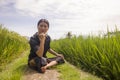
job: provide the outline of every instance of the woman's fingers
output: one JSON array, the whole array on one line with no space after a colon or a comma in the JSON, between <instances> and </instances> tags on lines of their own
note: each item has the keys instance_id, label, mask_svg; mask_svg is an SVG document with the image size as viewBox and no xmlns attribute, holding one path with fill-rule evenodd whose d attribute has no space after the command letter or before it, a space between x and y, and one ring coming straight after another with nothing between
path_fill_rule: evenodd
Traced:
<instances>
[{"instance_id":1,"label":"woman's fingers","mask_svg":"<svg viewBox=\"0 0 120 80\"><path fill-rule=\"evenodd\" d=\"M38 35L40 40L45 39L46 35L47 34L42 33Z\"/></svg>"},{"instance_id":2,"label":"woman's fingers","mask_svg":"<svg viewBox=\"0 0 120 80\"><path fill-rule=\"evenodd\" d=\"M64 60L64 56L61 54L56 55L59 56L63 58Z\"/></svg>"}]
</instances>

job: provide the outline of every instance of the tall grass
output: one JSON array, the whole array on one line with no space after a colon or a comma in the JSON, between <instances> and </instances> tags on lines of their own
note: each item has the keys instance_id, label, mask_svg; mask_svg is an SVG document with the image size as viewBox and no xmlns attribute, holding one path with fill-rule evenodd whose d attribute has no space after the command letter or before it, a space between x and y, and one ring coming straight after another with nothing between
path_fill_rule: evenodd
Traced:
<instances>
[{"instance_id":1,"label":"tall grass","mask_svg":"<svg viewBox=\"0 0 120 80\"><path fill-rule=\"evenodd\" d=\"M24 51L28 48L27 39L26 38L21 36L15 32L11 31L10 31L4 27L2 26L4 25L0 25L0 72L4 66L2 66L8 63L18 56Z\"/></svg>"},{"instance_id":2,"label":"tall grass","mask_svg":"<svg viewBox=\"0 0 120 80\"><path fill-rule=\"evenodd\" d=\"M93 74L97 75L105 79L106 80L120 80L120 35L119 31L115 30L114 35L112 35L108 32L109 33L105 36L95 36L91 35L86 37L82 36L76 37L70 38L72 39L67 38L54 41L52 41L51 46L54 49L60 53L64 54L66 60L80 68L87 71L92 73Z\"/></svg>"}]
</instances>

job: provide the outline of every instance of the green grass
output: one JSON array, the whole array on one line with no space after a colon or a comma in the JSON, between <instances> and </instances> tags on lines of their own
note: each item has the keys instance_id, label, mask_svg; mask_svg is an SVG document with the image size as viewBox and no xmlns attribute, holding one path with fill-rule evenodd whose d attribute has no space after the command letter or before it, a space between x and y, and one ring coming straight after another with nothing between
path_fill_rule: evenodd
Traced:
<instances>
[{"instance_id":1,"label":"green grass","mask_svg":"<svg viewBox=\"0 0 120 80\"><path fill-rule=\"evenodd\" d=\"M21 80L21 78L24 74L25 71L27 67L27 59L29 51L24 52L18 59L14 59L16 60L12 62L6 66L5 67L3 71L1 72L0 73L0 80Z\"/></svg>"},{"instance_id":2,"label":"green grass","mask_svg":"<svg viewBox=\"0 0 120 80\"><path fill-rule=\"evenodd\" d=\"M66 63L58 66L57 67L58 71L61 73L60 80L80 80L80 72L78 71L76 71L78 70L70 66L70 64Z\"/></svg>"},{"instance_id":3,"label":"green grass","mask_svg":"<svg viewBox=\"0 0 120 80\"><path fill-rule=\"evenodd\" d=\"M56 68L57 69L60 74L61 72L60 78L59 76L60 80L79 80L80 78L80 73L81 72L77 71L77 69L71 66L69 65L71 64L66 63L59 65L58 65L52 68ZM50 57L54 57L52 54L48 53L47 56Z\"/></svg>"},{"instance_id":4,"label":"green grass","mask_svg":"<svg viewBox=\"0 0 120 80\"><path fill-rule=\"evenodd\" d=\"M81 72L77 71L77 69L71 66L70 65L70 64L66 62L66 63L59 65L58 65L52 68L56 68L57 69L59 73L61 73L59 78L61 79L59 80L79 80L80 78L80 73ZM50 57L56 57L52 55L53 54L48 53L47 56Z\"/></svg>"},{"instance_id":5,"label":"green grass","mask_svg":"<svg viewBox=\"0 0 120 80\"><path fill-rule=\"evenodd\" d=\"M54 49L58 52L63 54L64 55L66 60L70 63L76 66L77 67L82 69L86 71L101 77L107 80L120 80L120 48L120 35L119 31L115 30L114 35L110 35L108 31L108 33L107 36L102 36L104 37L98 36L96 36L90 35L86 37L82 36L76 37L74 37L70 39L69 38L61 39L54 41L52 41L51 46Z\"/></svg>"},{"instance_id":6,"label":"green grass","mask_svg":"<svg viewBox=\"0 0 120 80\"><path fill-rule=\"evenodd\" d=\"M16 60L12 62L6 66L2 72L0 72L0 80L22 80L22 76L24 76L24 74L28 67L27 66L27 60L29 52L30 51L28 51L24 52L21 56L18 57L20 58L14 59ZM81 73L82 73L84 72L77 69L77 68L73 66L68 63L64 63L66 64L58 65L50 68L55 68L60 74L60 80L94 80L92 79L97 80L103 80L99 78L96 78L98 77L92 75L85 72L83 77L82 75L81 77ZM48 54L49 57L53 57L52 55ZM87 78L86 76L87 74Z\"/></svg>"},{"instance_id":7,"label":"green grass","mask_svg":"<svg viewBox=\"0 0 120 80\"><path fill-rule=\"evenodd\" d=\"M7 64L13 60L17 57L25 50L29 49L28 42L28 41L25 37L21 36L17 33L13 31L10 31L7 29L2 25L0 25L0 71L2 71L3 67L1 67Z\"/></svg>"},{"instance_id":8,"label":"green grass","mask_svg":"<svg viewBox=\"0 0 120 80\"><path fill-rule=\"evenodd\" d=\"M98 76L92 75L79 69L67 62L63 63L65 64L58 65L52 68L56 68L60 74L60 75L59 79L62 80L94 80L92 79L97 80L101 80L103 79L96 77ZM48 53L47 56L50 57L54 57L54 56Z\"/></svg>"},{"instance_id":9,"label":"green grass","mask_svg":"<svg viewBox=\"0 0 120 80\"><path fill-rule=\"evenodd\" d=\"M90 74L79 69L78 69L72 65L68 63L67 63L57 66L58 71L61 73L60 80L102 80L102 79Z\"/></svg>"}]
</instances>

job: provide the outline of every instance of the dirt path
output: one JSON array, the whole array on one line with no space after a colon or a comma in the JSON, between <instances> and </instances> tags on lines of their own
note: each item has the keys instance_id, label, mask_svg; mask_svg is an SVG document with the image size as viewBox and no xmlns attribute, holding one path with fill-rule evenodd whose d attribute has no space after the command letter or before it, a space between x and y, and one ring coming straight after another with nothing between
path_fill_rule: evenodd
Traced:
<instances>
[{"instance_id":1,"label":"dirt path","mask_svg":"<svg viewBox=\"0 0 120 80\"><path fill-rule=\"evenodd\" d=\"M24 75L22 80L59 80L60 73L58 73L58 71L54 69L50 69L46 70L46 72L42 74L43 73L38 73L38 72L29 68L28 67Z\"/></svg>"}]
</instances>

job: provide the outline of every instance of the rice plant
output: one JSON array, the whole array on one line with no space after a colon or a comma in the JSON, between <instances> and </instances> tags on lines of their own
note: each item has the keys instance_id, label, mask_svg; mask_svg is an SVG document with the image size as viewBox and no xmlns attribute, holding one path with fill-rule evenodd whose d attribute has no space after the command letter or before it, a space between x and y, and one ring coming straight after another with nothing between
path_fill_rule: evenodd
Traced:
<instances>
[{"instance_id":1,"label":"rice plant","mask_svg":"<svg viewBox=\"0 0 120 80\"><path fill-rule=\"evenodd\" d=\"M53 48L60 53L62 53L65 57L66 60L80 68L87 71L99 76L106 80L120 80L120 32L116 29L113 33L109 32L101 37L102 36L96 36L90 35L86 37L82 36L70 38L66 38L53 41L52 40L51 47Z\"/></svg>"},{"instance_id":2,"label":"rice plant","mask_svg":"<svg viewBox=\"0 0 120 80\"><path fill-rule=\"evenodd\" d=\"M0 25L0 64L1 62L0 67L0 71L3 69L1 68L5 66L2 66L8 63L14 59L14 58L18 57L21 53L27 49L28 49L28 42L26 38L21 36L17 33L12 31L10 31L4 27L2 26L4 25Z\"/></svg>"}]
</instances>

